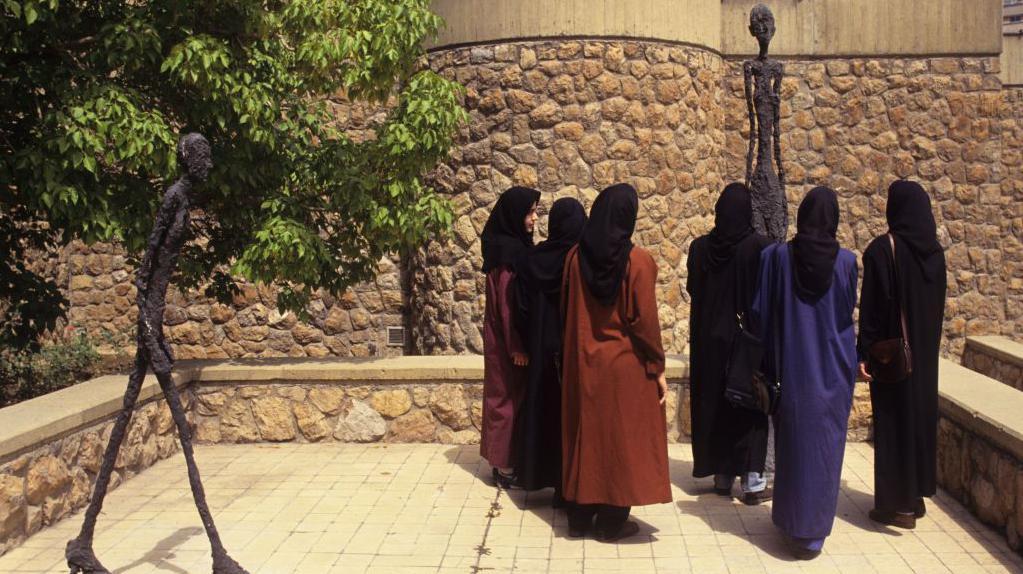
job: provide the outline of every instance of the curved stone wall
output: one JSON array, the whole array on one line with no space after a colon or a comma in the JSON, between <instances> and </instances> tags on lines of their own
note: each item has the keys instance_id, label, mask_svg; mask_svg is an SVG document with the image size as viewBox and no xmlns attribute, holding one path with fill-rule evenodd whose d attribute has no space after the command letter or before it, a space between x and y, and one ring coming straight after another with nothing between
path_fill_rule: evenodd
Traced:
<instances>
[{"instance_id":1,"label":"curved stone wall","mask_svg":"<svg viewBox=\"0 0 1023 574\"><path fill-rule=\"evenodd\" d=\"M659 264L658 298L667 348L679 351L687 339L687 306L683 295L684 249L691 239L711 228L714 198L723 181L724 109L720 87L726 63L717 55L701 49L652 43L597 41L534 42L468 47L434 53L430 63L441 73L467 86L466 101L472 119L448 165L439 170L436 184L450 193L457 211L453 237L431 244L412 265L411 322L415 350L424 354L482 352L481 327L483 315L484 278L478 270L480 258L479 234L499 193L515 183L543 190L542 213L560 196L576 196L588 207L600 189L623 180L635 185L642 199L636 241L652 251ZM545 235L543 216L539 236Z\"/></svg>"},{"instance_id":2,"label":"curved stone wall","mask_svg":"<svg viewBox=\"0 0 1023 574\"><path fill-rule=\"evenodd\" d=\"M449 163L438 171L436 183L450 194L458 213L453 237L429 245L410 266L410 317L415 353L482 353L483 276L479 272L479 233L499 192L514 184L534 186L544 192L543 207L568 194L588 204L601 188L622 180L636 185L642 198L636 243L652 250L660 267L658 297L666 349L685 353L688 340L688 299L684 291L686 251L691 240L712 227L713 203L724 182L743 179L748 131L740 58L723 59L709 50L656 43L592 39L482 45L435 51L431 58L434 68L467 86L466 103L473 117ZM934 58L851 58L787 60L782 93L782 145L792 222L801 196L814 185L827 184L841 193L843 213L840 240L859 255L873 237L884 232L885 191L892 180L902 177L918 179L931 191L950 270L944 351L960 353L967 334L1023 335L1023 241L1018 211L1021 198L1018 91L1001 90L998 57L938 57Z\"/></svg>"}]
</instances>

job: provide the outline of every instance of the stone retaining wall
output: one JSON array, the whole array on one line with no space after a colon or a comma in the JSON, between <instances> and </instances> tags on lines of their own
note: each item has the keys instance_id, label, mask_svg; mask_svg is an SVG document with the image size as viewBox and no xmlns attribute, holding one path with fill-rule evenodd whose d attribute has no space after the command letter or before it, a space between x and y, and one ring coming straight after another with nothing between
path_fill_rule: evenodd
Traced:
<instances>
[{"instance_id":1,"label":"stone retaining wall","mask_svg":"<svg viewBox=\"0 0 1023 574\"><path fill-rule=\"evenodd\" d=\"M1023 526L1023 461L975 433L965 426L943 416L939 421L938 481L942 488L966 506L970 511L984 522L997 528L1006 535L1009 545L1016 550L1023 550L1020 533Z\"/></svg>"},{"instance_id":2,"label":"stone retaining wall","mask_svg":"<svg viewBox=\"0 0 1023 574\"><path fill-rule=\"evenodd\" d=\"M375 442L476 444L480 441L483 390L480 381L442 382L421 381L411 384L390 382L381 384L339 384L276 382L253 384L230 384L200 385L195 388L197 401L196 410L197 441L208 443L295 442ZM672 384L666 414L669 424L669 436L672 441L678 440L681 421L678 415L679 384Z\"/></svg>"},{"instance_id":3,"label":"stone retaining wall","mask_svg":"<svg viewBox=\"0 0 1023 574\"><path fill-rule=\"evenodd\" d=\"M476 381L420 381L413 384L403 382L365 383L332 383L272 382L252 384L202 384L195 386L197 441L207 443L304 442L379 442L473 444L479 443L482 418L483 383ZM691 434L689 383L671 382L666 408L670 442L688 441ZM872 436L871 408L868 385L857 384L848 427L848 441L867 442Z\"/></svg>"},{"instance_id":4,"label":"stone retaining wall","mask_svg":"<svg viewBox=\"0 0 1023 574\"><path fill-rule=\"evenodd\" d=\"M940 365L939 410L937 457L937 477L939 486L962 503L978 518L1002 532L1013 549L1023 552L1023 430L1019 414L1023 409L1023 394L997 381L944 359Z\"/></svg>"},{"instance_id":5,"label":"stone retaining wall","mask_svg":"<svg viewBox=\"0 0 1023 574\"><path fill-rule=\"evenodd\" d=\"M113 424L112 415L103 422L95 424L66 436L45 437L37 446L0 464L0 555L18 545L27 537L87 505ZM109 489L115 489L124 481L143 471L159 460L167 458L180 450L180 445L169 407L162 398L144 403L134 415L117 460ZM192 395L187 389L182 389L182 402L191 411Z\"/></svg>"},{"instance_id":6,"label":"stone retaining wall","mask_svg":"<svg viewBox=\"0 0 1023 574\"><path fill-rule=\"evenodd\" d=\"M1023 390L1023 346L998 337L968 338L961 365L1016 389Z\"/></svg>"}]
</instances>

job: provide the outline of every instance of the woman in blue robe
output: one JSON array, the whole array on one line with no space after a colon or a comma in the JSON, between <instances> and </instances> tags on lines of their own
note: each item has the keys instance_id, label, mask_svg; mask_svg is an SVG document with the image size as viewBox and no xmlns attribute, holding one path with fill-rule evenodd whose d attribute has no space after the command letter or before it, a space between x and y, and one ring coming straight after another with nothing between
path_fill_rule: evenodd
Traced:
<instances>
[{"instance_id":1,"label":"woman in blue robe","mask_svg":"<svg viewBox=\"0 0 1023 574\"><path fill-rule=\"evenodd\" d=\"M780 373L781 398L774 422L776 431L776 472L772 518L776 526L789 537L795 557L809 560L819 555L827 536L831 533L837 506L848 419L858 365L853 317L856 300L857 266L854 254L840 247L836 238L839 214L836 192L820 186L809 192L798 209L797 232L792 241L767 247L761 257L761 277L752 312L765 340L768 373ZM776 352L781 364L776 366Z\"/></svg>"}]
</instances>

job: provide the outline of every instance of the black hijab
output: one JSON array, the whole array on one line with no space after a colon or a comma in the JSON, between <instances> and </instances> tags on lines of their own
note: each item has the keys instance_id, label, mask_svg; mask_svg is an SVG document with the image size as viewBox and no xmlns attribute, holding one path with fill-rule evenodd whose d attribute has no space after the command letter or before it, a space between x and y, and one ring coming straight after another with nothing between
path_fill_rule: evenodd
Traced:
<instances>
[{"instance_id":1,"label":"black hijab","mask_svg":"<svg viewBox=\"0 0 1023 574\"><path fill-rule=\"evenodd\" d=\"M809 192L799 206L797 220L797 232L790 244L793 257L793 271L797 293L803 300L811 300L819 298L830 288L833 277L834 266L839 250L839 245L836 236L839 219L839 210L837 196L833 190L825 187L817 187Z\"/></svg>"},{"instance_id":2,"label":"black hijab","mask_svg":"<svg viewBox=\"0 0 1023 574\"><path fill-rule=\"evenodd\" d=\"M550 295L556 295L561 289L564 260L569 250L578 243L585 227L587 219L584 207L577 199L565 197L558 200L554 203L549 214L548 238L524 254L516 268L519 280L529 283L529 288Z\"/></svg>"},{"instance_id":3,"label":"black hijab","mask_svg":"<svg viewBox=\"0 0 1023 574\"><path fill-rule=\"evenodd\" d=\"M529 188L516 186L510 188L501 194L484 228L481 236L483 260L482 272L489 273L492 269L505 265L512 266L525 251L533 245L532 233L526 230L524 222L526 216L540 197L540 192Z\"/></svg>"},{"instance_id":4,"label":"black hijab","mask_svg":"<svg viewBox=\"0 0 1023 574\"><path fill-rule=\"evenodd\" d=\"M591 294L604 306L613 305L618 296L633 245L631 239L635 227L638 210L638 196L632 185L618 184L607 188L599 194L592 207L589 219L580 242L580 267L583 278Z\"/></svg>"},{"instance_id":5,"label":"black hijab","mask_svg":"<svg viewBox=\"0 0 1023 574\"><path fill-rule=\"evenodd\" d=\"M943 250L937 239L936 223L932 212L930 199L925 191L918 183L905 180L897 180L889 186L886 216L890 232L908 247L914 258L921 267L926 281L932 282L945 272L943 257L939 256Z\"/></svg>"},{"instance_id":6,"label":"black hijab","mask_svg":"<svg viewBox=\"0 0 1023 574\"><path fill-rule=\"evenodd\" d=\"M719 267L732 259L739 244L754 232L752 224L753 215L751 193L748 187L741 183L732 183L724 188L716 204L715 211L715 225L709 236L709 249L702 265L704 270L713 269Z\"/></svg>"}]
</instances>

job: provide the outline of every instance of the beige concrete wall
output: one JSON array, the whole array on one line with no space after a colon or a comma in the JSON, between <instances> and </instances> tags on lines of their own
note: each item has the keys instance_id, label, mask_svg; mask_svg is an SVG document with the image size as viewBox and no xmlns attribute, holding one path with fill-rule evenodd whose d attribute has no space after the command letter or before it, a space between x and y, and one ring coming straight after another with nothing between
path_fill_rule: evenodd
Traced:
<instances>
[{"instance_id":1,"label":"beige concrete wall","mask_svg":"<svg viewBox=\"0 0 1023 574\"><path fill-rule=\"evenodd\" d=\"M523 38L578 36L648 38L690 43L716 49L720 46L720 0L434 0L433 9L446 20L448 25L433 46L443 46L470 43L484 43Z\"/></svg>"},{"instance_id":2,"label":"beige concrete wall","mask_svg":"<svg viewBox=\"0 0 1023 574\"><path fill-rule=\"evenodd\" d=\"M1004 85L1023 86L1023 35L1003 36L1003 49L1001 57L1001 80Z\"/></svg>"},{"instance_id":3,"label":"beige concrete wall","mask_svg":"<svg viewBox=\"0 0 1023 574\"><path fill-rule=\"evenodd\" d=\"M544 38L569 36L649 38L694 44L732 55L755 54L758 45L748 32L748 12L755 0L434 0L433 9L449 23L432 47L477 43L489 43L525 38ZM772 45L773 54L809 56L859 55L893 55L998 54L1001 48L1001 0L783 0L768 0L778 22L778 33Z\"/></svg>"},{"instance_id":4,"label":"beige concrete wall","mask_svg":"<svg viewBox=\"0 0 1023 574\"><path fill-rule=\"evenodd\" d=\"M854 0L775 0L766 2L773 10L779 29L771 47L772 54L810 56L853 55L974 54L998 54L1001 26L1001 0ZM723 0L722 52L738 55L756 54L758 46L747 30L749 9L755 4L750 0Z\"/></svg>"}]
</instances>

